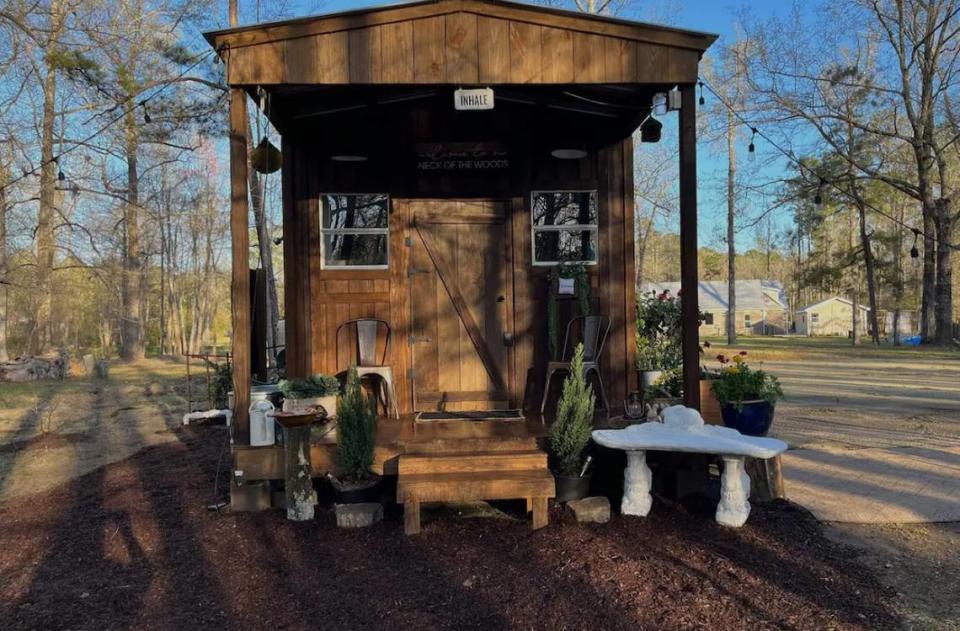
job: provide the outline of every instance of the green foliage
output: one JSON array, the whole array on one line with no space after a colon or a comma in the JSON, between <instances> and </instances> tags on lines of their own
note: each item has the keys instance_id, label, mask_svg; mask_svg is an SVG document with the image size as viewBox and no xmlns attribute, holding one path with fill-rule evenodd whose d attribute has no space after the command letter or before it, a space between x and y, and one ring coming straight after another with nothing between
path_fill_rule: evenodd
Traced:
<instances>
[{"instance_id":1,"label":"green foliage","mask_svg":"<svg viewBox=\"0 0 960 631\"><path fill-rule=\"evenodd\" d=\"M733 405L738 411L742 409L744 401L764 400L772 404L783 397L783 391L777 378L759 369L751 369L745 361L746 351L742 351L731 359L719 354L717 358L722 366L718 376L711 382L711 389L716 396L721 406Z\"/></svg>"},{"instance_id":2,"label":"green foliage","mask_svg":"<svg viewBox=\"0 0 960 631\"><path fill-rule=\"evenodd\" d=\"M548 292L547 317L548 341L551 358L555 360L559 359L560 348L556 293L553 289L559 278L575 278L577 299L580 316L589 316L591 312L590 303L590 288L589 277L583 264L562 264L551 269L548 279L551 288Z\"/></svg>"},{"instance_id":3,"label":"green foliage","mask_svg":"<svg viewBox=\"0 0 960 631\"><path fill-rule=\"evenodd\" d=\"M582 468L591 436L595 399L592 388L586 381L583 371L583 361L584 349L582 344L577 344L571 365L571 372L564 381L562 393L558 406L556 418L552 426L549 441L556 471L562 475L577 476Z\"/></svg>"},{"instance_id":4,"label":"green foliage","mask_svg":"<svg viewBox=\"0 0 960 631\"><path fill-rule=\"evenodd\" d=\"M279 382L278 387L285 398L296 399L330 396L340 393L340 386L338 381L335 377L318 373L307 378L283 380Z\"/></svg>"},{"instance_id":5,"label":"green foliage","mask_svg":"<svg viewBox=\"0 0 960 631\"><path fill-rule=\"evenodd\" d=\"M347 378L344 394L337 403L337 422L338 440L336 454L336 460L341 480L352 481L361 481L371 478L374 474L369 470L373 462L376 416L364 394L356 367L351 365Z\"/></svg>"},{"instance_id":6,"label":"green foliage","mask_svg":"<svg viewBox=\"0 0 960 631\"><path fill-rule=\"evenodd\" d=\"M651 291L637 296L637 367L641 370L670 370L680 366L682 358L681 302L679 297L670 295L668 291L661 292Z\"/></svg>"}]
</instances>

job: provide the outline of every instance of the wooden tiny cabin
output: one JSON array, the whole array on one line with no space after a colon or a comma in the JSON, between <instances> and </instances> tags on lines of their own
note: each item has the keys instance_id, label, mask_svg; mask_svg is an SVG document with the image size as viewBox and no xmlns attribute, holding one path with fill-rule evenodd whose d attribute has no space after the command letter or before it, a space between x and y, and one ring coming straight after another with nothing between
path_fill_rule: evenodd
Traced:
<instances>
[{"instance_id":1,"label":"wooden tiny cabin","mask_svg":"<svg viewBox=\"0 0 960 631\"><path fill-rule=\"evenodd\" d=\"M233 206L235 357L236 420L241 442L246 424L249 342L246 337L247 285L246 96L261 107L282 136L283 226L287 367L290 376L338 372L352 360L352 341L337 331L344 322L364 316L388 321L392 334L386 361L393 368L400 413L444 409L534 408L540 399L546 364L548 274L559 262L581 263L588 272L593 312L609 316L611 325L602 359L603 378L612 407L635 390L634 134L650 116L655 95L674 91L681 121L681 200L685 283L696 283L696 183L695 116L699 60L716 36L596 16L494 0L433 0L225 30L205 35L226 63L231 94ZM696 326L685 346L696 384ZM575 310L569 300L561 306L561 327ZM696 302L684 306L695 323Z\"/></svg>"}]
</instances>

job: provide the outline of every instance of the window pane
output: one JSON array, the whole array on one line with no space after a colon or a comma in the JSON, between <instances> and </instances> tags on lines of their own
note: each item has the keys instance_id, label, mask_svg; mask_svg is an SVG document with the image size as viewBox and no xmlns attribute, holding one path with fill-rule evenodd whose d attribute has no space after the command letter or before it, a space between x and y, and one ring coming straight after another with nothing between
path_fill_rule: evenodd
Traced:
<instances>
[{"instance_id":1,"label":"window pane","mask_svg":"<svg viewBox=\"0 0 960 631\"><path fill-rule=\"evenodd\" d=\"M388 196L380 194L375 195L321 195L323 223L323 229L351 229L388 228Z\"/></svg>"},{"instance_id":2,"label":"window pane","mask_svg":"<svg viewBox=\"0 0 960 631\"><path fill-rule=\"evenodd\" d=\"M535 262L539 263L560 262L596 262L597 236L595 231L558 230L556 231L534 231Z\"/></svg>"},{"instance_id":3,"label":"window pane","mask_svg":"<svg viewBox=\"0 0 960 631\"><path fill-rule=\"evenodd\" d=\"M388 239L386 234L324 234L324 266L387 266L387 249Z\"/></svg>"},{"instance_id":4,"label":"window pane","mask_svg":"<svg viewBox=\"0 0 960 631\"><path fill-rule=\"evenodd\" d=\"M597 197L595 191L576 192L563 191L559 192L535 192L532 200L533 226L592 225L597 225Z\"/></svg>"}]
</instances>

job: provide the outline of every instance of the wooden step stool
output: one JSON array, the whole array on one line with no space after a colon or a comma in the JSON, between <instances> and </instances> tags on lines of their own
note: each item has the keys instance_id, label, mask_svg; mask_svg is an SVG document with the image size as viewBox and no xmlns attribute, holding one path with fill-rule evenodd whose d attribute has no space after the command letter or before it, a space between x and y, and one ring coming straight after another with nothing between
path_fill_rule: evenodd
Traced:
<instances>
[{"instance_id":1,"label":"wooden step stool","mask_svg":"<svg viewBox=\"0 0 960 631\"><path fill-rule=\"evenodd\" d=\"M397 502L404 504L405 533L409 535L420 533L420 506L422 502L448 502L526 498L528 512L532 512L532 528L538 529L548 525L547 500L555 495L554 479L547 466L546 453L537 450L431 454L408 454L400 456L398 468Z\"/></svg>"}]
</instances>

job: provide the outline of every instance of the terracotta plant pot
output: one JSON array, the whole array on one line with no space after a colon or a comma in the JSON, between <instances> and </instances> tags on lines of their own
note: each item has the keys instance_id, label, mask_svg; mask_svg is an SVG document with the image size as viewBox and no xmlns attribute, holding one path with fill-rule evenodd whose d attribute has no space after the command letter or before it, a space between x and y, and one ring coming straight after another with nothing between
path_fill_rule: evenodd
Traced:
<instances>
[{"instance_id":1,"label":"terracotta plant pot","mask_svg":"<svg viewBox=\"0 0 960 631\"><path fill-rule=\"evenodd\" d=\"M274 417L281 426L288 429L307 426L316 421L316 415L311 412L304 413L302 412L284 412L277 412Z\"/></svg>"},{"instance_id":2,"label":"terracotta plant pot","mask_svg":"<svg viewBox=\"0 0 960 631\"><path fill-rule=\"evenodd\" d=\"M711 386L714 380L706 379L701 379L699 383L701 416L707 424L716 425L723 425L723 419L719 402L713 392Z\"/></svg>"},{"instance_id":3,"label":"terracotta plant pot","mask_svg":"<svg viewBox=\"0 0 960 631\"><path fill-rule=\"evenodd\" d=\"M561 503L584 498L588 496L592 474L589 473L581 477L554 474L555 479L556 493L555 502Z\"/></svg>"},{"instance_id":4,"label":"terracotta plant pot","mask_svg":"<svg viewBox=\"0 0 960 631\"><path fill-rule=\"evenodd\" d=\"M722 406L721 410L724 425L737 430L742 434L750 436L766 436L774 418L775 405L764 400L755 400L751 401L744 401L740 410L731 404Z\"/></svg>"}]
</instances>

